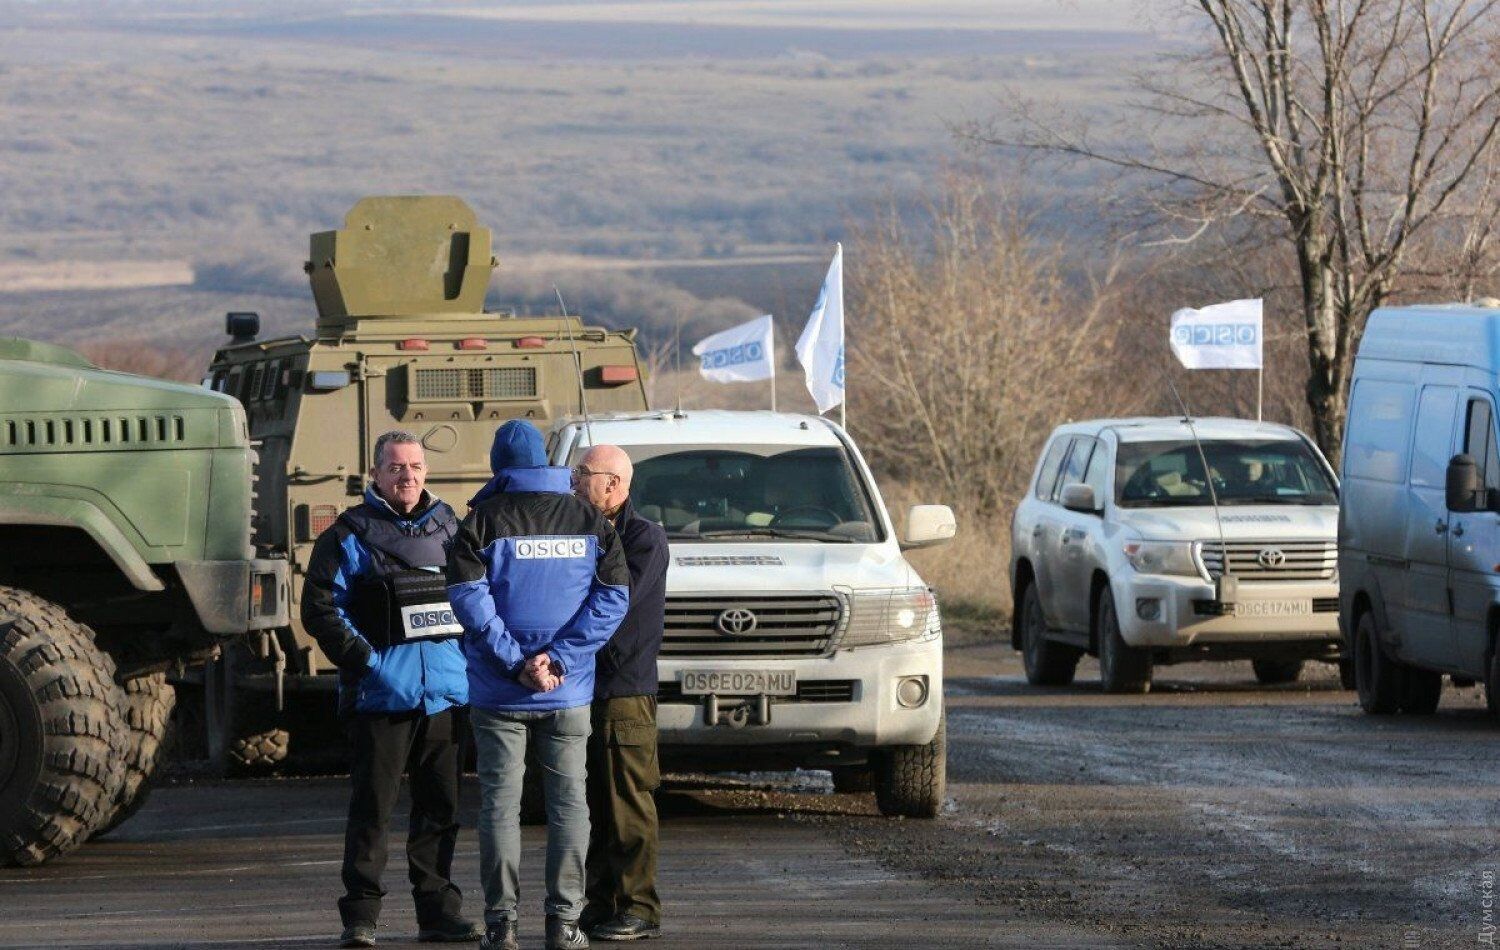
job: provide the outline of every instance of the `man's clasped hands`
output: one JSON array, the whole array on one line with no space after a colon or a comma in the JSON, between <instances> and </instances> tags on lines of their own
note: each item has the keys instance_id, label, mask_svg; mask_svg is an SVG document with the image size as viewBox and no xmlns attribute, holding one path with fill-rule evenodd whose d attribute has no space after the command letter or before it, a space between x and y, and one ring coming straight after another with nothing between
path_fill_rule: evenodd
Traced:
<instances>
[{"instance_id":1,"label":"man's clasped hands","mask_svg":"<svg viewBox=\"0 0 1500 950\"><path fill-rule=\"evenodd\" d=\"M526 661L518 678L521 683L539 692L548 692L563 684L564 678L560 665L544 652L536 655Z\"/></svg>"}]
</instances>

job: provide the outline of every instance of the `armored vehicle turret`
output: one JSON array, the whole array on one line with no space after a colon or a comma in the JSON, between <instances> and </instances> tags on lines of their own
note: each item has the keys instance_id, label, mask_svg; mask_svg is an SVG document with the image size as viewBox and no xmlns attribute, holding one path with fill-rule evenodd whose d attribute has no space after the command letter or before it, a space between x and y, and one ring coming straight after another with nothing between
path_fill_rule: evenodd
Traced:
<instances>
[{"instance_id":1,"label":"armored vehicle turret","mask_svg":"<svg viewBox=\"0 0 1500 950\"><path fill-rule=\"evenodd\" d=\"M644 410L647 402L632 332L589 327L575 317L528 317L483 310L493 267L490 233L462 200L454 197L368 197L355 204L340 230L312 234L307 270L318 313L313 335L260 340L254 314L229 314L230 343L216 353L205 384L243 404L259 455L254 543L261 555L288 559L291 571L292 621L239 659L240 723L228 746L231 759L243 765L266 764L286 754L286 718L272 715L271 691L333 689L333 672L297 620L301 583L313 542L362 492L378 435L396 428L417 434L428 454L428 488L463 512L465 502L490 477L488 454L494 431L506 419L528 418L545 430L555 418L581 411Z\"/></svg>"},{"instance_id":2,"label":"armored vehicle turret","mask_svg":"<svg viewBox=\"0 0 1500 950\"><path fill-rule=\"evenodd\" d=\"M254 558L251 542L253 453L242 407L233 399L197 387L101 370L70 349L32 341L0 339L0 858L18 864L40 864L119 824L143 802L175 697L166 673L209 658L248 631L284 626L288 622L285 561Z\"/></svg>"}]
</instances>

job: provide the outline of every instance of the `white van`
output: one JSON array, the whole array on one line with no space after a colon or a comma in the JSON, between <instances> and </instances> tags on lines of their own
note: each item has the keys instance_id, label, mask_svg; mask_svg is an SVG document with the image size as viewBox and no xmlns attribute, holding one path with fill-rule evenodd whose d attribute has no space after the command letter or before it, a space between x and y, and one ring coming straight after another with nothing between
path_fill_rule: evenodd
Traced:
<instances>
[{"instance_id":1,"label":"white van","mask_svg":"<svg viewBox=\"0 0 1500 950\"><path fill-rule=\"evenodd\" d=\"M663 759L706 769L798 766L831 770L839 789L874 788L883 813L933 818L941 805L945 784L941 623L934 595L903 557L902 549L944 542L955 535L954 515L946 506L912 506L900 541L868 468L845 431L822 417L767 412L691 410L609 415L561 421L548 438L551 464L574 465L591 444L618 444L635 465L631 497L638 513L664 525L670 542L665 635L659 662L658 718Z\"/></svg>"},{"instance_id":2,"label":"white van","mask_svg":"<svg viewBox=\"0 0 1500 950\"><path fill-rule=\"evenodd\" d=\"M1500 621L1500 465L1496 439L1497 374L1500 370L1500 309L1460 305L1383 308L1370 317L1354 367L1343 453L1343 506L1340 522L1341 624L1355 656L1355 676L1361 706L1369 713L1430 713L1438 706L1444 673L1461 683L1485 680L1491 711L1500 711L1500 665L1496 658L1496 634Z\"/></svg>"}]
</instances>

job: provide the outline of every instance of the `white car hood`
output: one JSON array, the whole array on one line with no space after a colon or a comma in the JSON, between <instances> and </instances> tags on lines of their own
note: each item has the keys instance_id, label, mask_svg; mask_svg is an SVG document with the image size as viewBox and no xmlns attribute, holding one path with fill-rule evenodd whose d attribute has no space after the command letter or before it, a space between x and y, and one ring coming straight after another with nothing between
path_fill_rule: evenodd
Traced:
<instances>
[{"instance_id":1,"label":"white car hood","mask_svg":"<svg viewBox=\"0 0 1500 950\"><path fill-rule=\"evenodd\" d=\"M1232 505L1219 507L1225 540L1246 540L1337 539L1338 506L1263 505L1251 506ZM1219 526L1212 507L1177 508L1116 508L1116 523L1138 532L1144 540L1197 540L1218 538Z\"/></svg>"},{"instance_id":2,"label":"white car hood","mask_svg":"<svg viewBox=\"0 0 1500 950\"><path fill-rule=\"evenodd\" d=\"M795 592L827 592L836 588L869 589L921 586L923 582L902 556L896 544L747 543L676 542L670 545L671 559L667 576L667 594L718 592L760 593Z\"/></svg>"}]
</instances>

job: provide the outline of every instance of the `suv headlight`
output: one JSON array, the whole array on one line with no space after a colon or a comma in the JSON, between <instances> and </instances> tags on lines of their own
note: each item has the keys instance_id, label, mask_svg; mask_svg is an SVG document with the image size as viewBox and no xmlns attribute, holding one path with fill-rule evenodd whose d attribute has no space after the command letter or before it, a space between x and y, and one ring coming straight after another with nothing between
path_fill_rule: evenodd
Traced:
<instances>
[{"instance_id":1,"label":"suv headlight","mask_svg":"<svg viewBox=\"0 0 1500 950\"><path fill-rule=\"evenodd\" d=\"M882 590L842 591L848 612L837 646L843 648L896 643L919 638L936 638L941 630L935 597L927 587Z\"/></svg>"},{"instance_id":2,"label":"suv headlight","mask_svg":"<svg viewBox=\"0 0 1500 950\"><path fill-rule=\"evenodd\" d=\"M1123 550L1129 562L1136 571L1146 574L1194 576L1199 577L1201 573L1194 555L1193 542L1128 541L1123 544Z\"/></svg>"}]
</instances>

